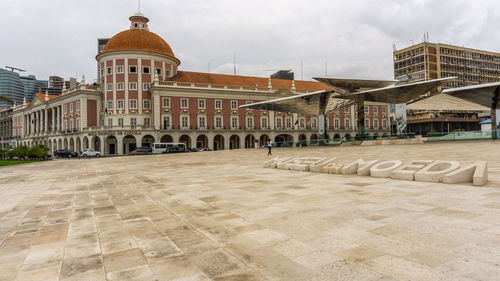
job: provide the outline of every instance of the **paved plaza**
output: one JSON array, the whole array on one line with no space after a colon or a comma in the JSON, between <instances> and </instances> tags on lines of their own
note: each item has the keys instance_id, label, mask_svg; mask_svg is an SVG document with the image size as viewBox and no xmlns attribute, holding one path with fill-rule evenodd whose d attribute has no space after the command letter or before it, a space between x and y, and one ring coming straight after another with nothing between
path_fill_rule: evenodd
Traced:
<instances>
[{"instance_id":1,"label":"paved plaza","mask_svg":"<svg viewBox=\"0 0 500 281\"><path fill-rule=\"evenodd\" d=\"M500 142L482 141L389 146L274 149L273 156L321 156L336 157L345 162L359 158L387 160L417 160L421 159L469 161L488 160L489 183L482 187L465 184L443 184L383 179L353 175L334 175L263 168L267 150L241 150L79 160L58 160L0 168L0 280L437 280L500 280Z\"/></svg>"}]
</instances>

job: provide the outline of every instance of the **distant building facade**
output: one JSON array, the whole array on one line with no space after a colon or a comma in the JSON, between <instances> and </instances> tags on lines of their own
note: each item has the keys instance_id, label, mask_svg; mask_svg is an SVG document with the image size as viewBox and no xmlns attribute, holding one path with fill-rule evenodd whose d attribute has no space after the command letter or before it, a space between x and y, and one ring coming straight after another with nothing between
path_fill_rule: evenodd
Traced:
<instances>
[{"instance_id":1,"label":"distant building facade","mask_svg":"<svg viewBox=\"0 0 500 281\"><path fill-rule=\"evenodd\" d=\"M458 77L443 84L443 89L495 82L500 81L500 53L438 43L423 42L410 47L394 51L393 55L394 69L394 79L402 81L415 82L433 79L452 77ZM478 117L480 107L474 106L469 109L460 106L460 110L444 110L420 108L416 103L408 113L408 133L426 134L431 128L443 133L458 129L469 130L480 130L479 124L484 118ZM435 102L439 102L440 98L435 98Z\"/></svg>"},{"instance_id":2,"label":"distant building facade","mask_svg":"<svg viewBox=\"0 0 500 281\"><path fill-rule=\"evenodd\" d=\"M83 80L76 86L63 89L61 95L52 95L47 92L36 94L32 102L16 106L12 111L12 136L18 144L29 145L44 144L54 149L68 149L79 152L83 149L91 147L106 155L123 155L140 146L150 146L156 142L183 142L188 148L205 147L216 150L227 149L251 148L265 144L269 138L279 145L307 145L318 141L319 122L317 116L308 116L295 113L242 109L240 105L330 88L320 82L181 71L177 69L180 63L167 43L159 36L149 31L148 19L139 13L130 17L130 28L112 37L97 55L98 72L97 83L90 86ZM339 140L345 136L349 138L357 133L355 105L329 114L327 121L328 140ZM366 133L371 136L390 134L388 105L375 103L365 106Z\"/></svg>"},{"instance_id":3,"label":"distant building facade","mask_svg":"<svg viewBox=\"0 0 500 281\"><path fill-rule=\"evenodd\" d=\"M39 80L38 81L34 75L22 76L16 72L0 68L0 95L5 95L11 98L17 104L22 104L24 100L29 102L32 98L34 94L40 91L40 89L47 86L47 81ZM7 108L11 106L11 104L4 102L0 102L0 108Z\"/></svg>"}]
</instances>

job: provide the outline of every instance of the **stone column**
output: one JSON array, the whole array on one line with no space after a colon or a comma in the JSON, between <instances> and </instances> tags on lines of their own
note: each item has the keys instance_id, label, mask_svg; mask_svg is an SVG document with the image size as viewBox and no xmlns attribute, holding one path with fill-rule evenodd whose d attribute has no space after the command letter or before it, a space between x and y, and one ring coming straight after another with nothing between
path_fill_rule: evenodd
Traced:
<instances>
[{"instance_id":1,"label":"stone column","mask_svg":"<svg viewBox=\"0 0 500 281\"><path fill-rule=\"evenodd\" d=\"M116 137L117 141L117 147L116 149L117 155L124 155L123 146L123 136L118 136ZM138 146L139 148L139 145Z\"/></svg>"},{"instance_id":2,"label":"stone column","mask_svg":"<svg viewBox=\"0 0 500 281\"><path fill-rule=\"evenodd\" d=\"M56 130L56 126L55 128L56 125L55 120L56 115L55 114L55 107L52 107L51 110L51 130L54 131Z\"/></svg>"},{"instance_id":3,"label":"stone column","mask_svg":"<svg viewBox=\"0 0 500 281\"><path fill-rule=\"evenodd\" d=\"M161 101L160 98L159 93L155 92L153 93L152 94L152 100L153 120L153 124L155 129L157 130L161 129L162 122L161 118L160 105Z\"/></svg>"},{"instance_id":4,"label":"stone column","mask_svg":"<svg viewBox=\"0 0 500 281\"><path fill-rule=\"evenodd\" d=\"M49 130L48 129L48 109L46 109L48 108L44 109L44 132L47 134Z\"/></svg>"}]
</instances>

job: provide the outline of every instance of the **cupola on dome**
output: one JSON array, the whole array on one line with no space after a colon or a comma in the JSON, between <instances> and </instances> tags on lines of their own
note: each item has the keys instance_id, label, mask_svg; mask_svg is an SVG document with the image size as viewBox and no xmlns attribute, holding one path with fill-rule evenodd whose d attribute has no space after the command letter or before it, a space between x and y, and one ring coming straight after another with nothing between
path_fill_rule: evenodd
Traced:
<instances>
[{"instance_id":1,"label":"cupola on dome","mask_svg":"<svg viewBox=\"0 0 500 281\"><path fill-rule=\"evenodd\" d=\"M103 53L114 51L125 51L129 50L134 51L147 51L159 53L174 57L174 54L171 48L161 37L154 33L149 31L147 23L148 23L149 19L139 12L130 17L131 25L129 30L122 31L111 38L107 43L103 49Z\"/></svg>"}]
</instances>

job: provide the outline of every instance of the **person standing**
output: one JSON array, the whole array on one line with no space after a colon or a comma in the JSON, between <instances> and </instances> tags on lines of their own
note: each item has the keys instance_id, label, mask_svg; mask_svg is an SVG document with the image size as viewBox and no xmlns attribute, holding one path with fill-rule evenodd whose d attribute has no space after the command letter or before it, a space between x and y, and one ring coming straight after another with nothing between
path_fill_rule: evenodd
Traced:
<instances>
[{"instance_id":1,"label":"person standing","mask_svg":"<svg viewBox=\"0 0 500 281\"><path fill-rule=\"evenodd\" d=\"M269 139L267 142L268 152L268 156L273 154L271 152L272 146L272 141Z\"/></svg>"}]
</instances>

